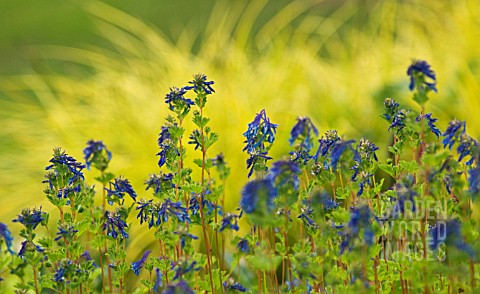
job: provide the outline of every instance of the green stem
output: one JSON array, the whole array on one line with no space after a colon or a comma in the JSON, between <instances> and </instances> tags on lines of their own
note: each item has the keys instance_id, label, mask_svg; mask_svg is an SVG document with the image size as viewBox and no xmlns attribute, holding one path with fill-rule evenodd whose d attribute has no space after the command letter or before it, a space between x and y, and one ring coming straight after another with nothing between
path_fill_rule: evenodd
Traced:
<instances>
[{"instance_id":1,"label":"green stem","mask_svg":"<svg viewBox=\"0 0 480 294\"><path fill-rule=\"evenodd\" d=\"M202 226L202 229L204 237L204 243L206 248L209 276L212 292L212 294L215 294L215 289L213 280L211 254L211 249L209 244L209 240L207 235L203 211L203 205L202 196L204 191L203 190L205 182L205 162L206 158L205 139L204 127L202 125L201 129L202 147L202 158L201 179L202 193L198 196L197 200L199 204L200 208L200 214ZM200 107L200 114L203 119L203 107Z\"/></svg>"},{"instance_id":2,"label":"green stem","mask_svg":"<svg viewBox=\"0 0 480 294\"><path fill-rule=\"evenodd\" d=\"M263 271L263 281L264 289L265 293L268 293L267 284L266 271Z\"/></svg>"}]
</instances>

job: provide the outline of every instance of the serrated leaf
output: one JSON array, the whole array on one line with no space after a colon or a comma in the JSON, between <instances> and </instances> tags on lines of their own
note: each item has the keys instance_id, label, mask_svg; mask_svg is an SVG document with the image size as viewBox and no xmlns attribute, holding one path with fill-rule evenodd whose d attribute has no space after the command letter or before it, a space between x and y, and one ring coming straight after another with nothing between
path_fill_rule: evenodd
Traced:
<instances>
[{"instance_id":1,"label":"serrated leaf","mask_svg":"<svg viewBox=\"0 0 480 294\"><path fill-rule=\"evenodd\" d=\"M390 176L395 177L396 171L396 167L390 164L378 164L378 168L379 168L383 171L390 175Z\"/></svg>"}]
</instances>

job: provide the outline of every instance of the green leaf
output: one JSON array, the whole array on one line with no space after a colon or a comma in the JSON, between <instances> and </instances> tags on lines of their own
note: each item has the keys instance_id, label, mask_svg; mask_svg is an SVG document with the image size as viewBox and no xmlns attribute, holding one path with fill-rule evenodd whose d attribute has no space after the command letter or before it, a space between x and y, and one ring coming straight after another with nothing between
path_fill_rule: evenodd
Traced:
<instances>
[{"instance_id":1,"label":"green leaf","mask_svg":"<svg viewBox=\"0 0 480 294\"><path fill-rule=\"evenodd\" d=\"M115 176L113 173L108 172L104 173L101 176L93 178L104 185L106 185L112 180L116 177Z\"/></svg>"},{"instance_id":2,"label":"green leaf","mask_svg":"<svg viewBox=\"0 0 480 294\"><path fill-rule=\"evenodd\" d=\"M200 169L202 166L202 159L197 159L199 158L193 160L193 161Z\"/></svg>"},{"instance_id":3,"label":"green leaf","mask_svg":"<svg viewBox=\"0 0 480 294\"><path fill-rule=\"evenodd\" d=\"M272 271L276 269L281 262L282 261L282 257L280 256L263 254L259 254L257 255L247 256L245 257L247 261L253 268L264 271Z\"/></svg>"},{"instance_id":4,"label":"green leaf","mask_svg":"<svg viewBox=\"0 0 480 294\"><path fill-rule=\"evenodd\" d=\"M393 164L386 164L380 163L382 164L378 164L378 167L382 170L388 174L393 177L395 177L396 173L398 172L398 168L397 167L392 165Z\"/></svg>"},{"instance_id":5,"label":"green leaf","mask_svg":"<svg viewBox=\"0 0 480 294\"><path fill-rule=\"evenodd\" d=\"M402 171L406 171L409 173L414 173L418 171L419 169L418 163L415 161L407 161L401 160L399 164L400 164L400 168Z\"/></svg>"},{"instance_id":6,"label":"green leaf","mask_svg":"<svg viewBox=\"0 0 480 294\"><path fill-rule=\"evenodd\" d=\"M205 150L207 150L218 140L219 136L217 133L212 132L206 139L205 144Z\"/></svg>"}]
</instances>

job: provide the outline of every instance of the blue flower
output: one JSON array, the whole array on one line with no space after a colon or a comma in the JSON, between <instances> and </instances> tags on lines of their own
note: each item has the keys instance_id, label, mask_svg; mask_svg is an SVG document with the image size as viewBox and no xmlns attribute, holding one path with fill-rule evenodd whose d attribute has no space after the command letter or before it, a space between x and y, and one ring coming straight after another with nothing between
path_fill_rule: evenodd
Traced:
<instances>
[{"instance_id":1,"label":"blue flower","mask_svg":"<svg viewBox=\"0 0 480 294\"><path fill-rule=\"evenodd\" d=\"M214 212L215 208L216 207L217 207L217 211L220 215L222 214L221 210L221 206L217 206L211 201L205 198L205 195L210 194L211 194L211 192L208 188L206 191L201 193L201 199L202 207L207 209L206 213L204 212L206 216L210 215ZM198 212L199 214L200 208L200 204L198 200L200 197L200 195L192 193L192 196L189 201L189 208L188 208L191 212L192 216L197 215Z\"/></svg>"},{"instance_id":2,"label":"blue flower","mask_svg":"<svg viewBox=\"0 0 480 294\"><path fill-rule=\"evenodd\" d=\"M40 246L38 245L36 245L31 241L26 240L21 243L21 247L18 253L18 256L23 259L24 259L26 251L32 252L30 251L35 251L39 253L44 253L45 250ZM43 254L44 256L44 260L47 260L48 258L47 256Z\"/></svg>"},{"instance_id":3,"label":"blue flower","mask_svg":"<svg viewBox=\"0 0 480 294\"><path fill-rule=\"evenodd\" d=\"M421 120L426 118L428 121L427 123L432 133L434 133L437 137L438 139L441 134L442 134L440 129L439 129L435 126L435 122L439 119L433 118L431 117L431 113L428 113L424 115L420 114L416 119L417 123L418 122Z\"/></svg>"},{"instance_id":4,"label":"blue flower","mask_svg":"<svg viewBox=\"0 0 480 294\"><path fill-rule=\"evenodd\" d=\"M362 179L359 184L359 191L357 192L357 196L358 196L362 195L365 187L367 185L371 186L372 185L371 181L371 177L373 177L373 175L374 174L361 171L360 174L362 178ZM352 180L356 181L356 177L354 180L352 177Z\"/></svg>"},{"instance_id":5,"label":"blue flower","mask_svg":"<svg viewBox=\"0 0 480 294\"><path fill-rule=\"evenodd\" d=\"M107 191L107 195L108 203L113 206L113 203L121 200L121 205L123 205L124 201L123 197L126 192L134 201L136 201L136 197L137 195L133 189L133 188L128 180L129 179L122 179L121 177L115 179L114 183L110 182L109 185L110 189L106 188L104 189Z\"/></svg>"},{"instance_id":6,"label":"blue flower","mask_svg":"<svg viewBox=\"0 0 480 294\"><path fill-rule=\"evenodd\" d=\"M181 279L183 276L184 275L192 271L198 271L201 269L198 267L196 267L197 262L195 261L194 261L190 263L187 261L182 261L176 265L175 274L173 278L173 280ZM174 269L173 266L172 269Z\"/></svg>"},{"instance_id":7,"label":"blue flower","mask_svg":"<svg viewBox=\"0 0 480 294\"><path fill-rule=\"evenodd\" d=\"M317 163L320 156L325 158L324 166L327 170L329 167L327 161L328 155L330 159L330 165L335 172L341 156L347 149L352 149L351 144L355 142L354 140L345 141L339 137L336 130L328 130L325 134L319 141L320 145L316 153L313 157Z\"/></svg>"},{"instance_id":8,"label":"blue flower","mask_svg":"<svg viewBox=\"0 0 480 294\"><path fill-rule=\"evenodd\" d=\"M171 133L170 135L169 128L166 126L162 126L161 129L161 131L157 140L158 145L161 146L167 142L167 140L171 138Z\"/></svg>"},{"instance_id":9,"label":"blue flower","mask_svg":"<svg viewBox=\"0 0 480 294\"><path fill-rule=\"evenodd\" d=\"M262 146L265 142L272 143L275 139L276 129L278 126L278 124L271 123L269 118L266 115L265 108L257 114L252 122L248 124L248 130L243 134L246 139L245 143L247 144L243 150L251 151L257 149Z\"/></svg>"},{"instance_id":10,"label":"blue flower","mask_svg":"<svg viewBox=\"0 0 480 294\"><path fill-rule=\"evenodd\" d=\"M187 238L193 240L198 240L198 237L189 233L186 231L176 231L173 233L180 236L180 244L182 249L184 249L186 242Z\"/></svg>"},{"instance_id":11,"label":"blue flower","mask_svg":"<svg viewBox=\"0 0 480 294\"><path fill-rule=\"evenodd\" d=\"M149 227L150 229L153 225L154 213L153 205L152 204L153 200L149 200L141 199L137 202L138 205L135 210L139 210L139 214L138 212L136 219L140 218L140 224L143 224L143 222L147 222L151 217L151 222L149 223Z\"/></svg>"},{"instance_id":12,"label":"blue flower","mask_svg":"<svg viewBox=\"0 0 480 294\"><path fill-rule=\"evenodd\" d=\"M363 192L364 188L367 184L371 186L371 177L374 175L369 171L372 160L378 161L375 151L379 149L376 145L371 142L367 140L362 138L356 148L354 156L355 165L351 168L354 172L351 178L352 181L357 181L357 176L361 175L362 178L359 184L359 190L357 194L359 197Z\"/></svg>"},{"instance_id":13,"label":"blue flower","mask_svg":"<svg viewBox=\"0 0 480 294\"><path fill-rule=\"evenodd\" d=\"M54 281L58 283L62 283L67 284L71 283L71 280L76 278L75 276L79 274L79 273L82 274L82 270L79 268L78 264L74 262L71 260L64 260L59 263L59 264L57 269L54 275Z\"/></svg>"},{"instance_id":14,"label":"blue flower","mask_svg":"<svg viewBox=\"0 0 480 294\"><path fill-rule=\"evenodd\" d=\"M171 284L166 287L166 289L161 293L164 294L195 294L195 293L188 285L184 280L181 280L175 284Z\"/></svg>"},{"instance_id":15,"label":"blue flower","mask_svg":"<svg viewBox=\"0 0 480 294\"><path fill-rule=\"evenodd\" d=\"M436 85L436 77L434 72L430 69L430 65L425 61L421 60L413 60L412 64L407 68L407 74L410 78L409 90L413 91L416 83L418 88L426 86L427 88L437 92ZM427 77L434 82L427 82L424 77Z\"/></svg>"},{"instance_id":16,"label":"blue flower","mask_svg":"<svg viewBox=\"0 0 480 294\"><path fill-rule=\"evenodd\" d=\"M178 107L182 109L189 109L195 103L190 99L183 97L186 93L187 88L185 87L181 88L173 87L171 89L170 87L170 92L166 95L165 99L165 103L169 103L169 109L173 111L176 107Z\"/></svg>"},{"instance_id":17,"label":"blue flower","mask_svg":"<svg viewBox=\"0 0 480 294\"><path fill-rule=\"evenodd\" d=\"M214 84L214 81L207 81L207 76L201 73L197 73L199 74L194 75L194 80L187 82L193 85L184 87L185 90L189 90L193 89L195 93L199 93L201 91L205 92L207 94L213 94L211 93L216 91L210 86Z\"/></svg>"},{"instance_id":18,"label":"blue flower","mask_svg":"<svg viewBox=\"0 0 480 294\"><path fill-rule=\"evenodd\" d=\"M97 267L98 267L93 260L90 255L90 254L89 250L86 250L85 252L80 255L80 257L84 258L87 261L92 261L92 266Z\"/></svg>"},{"instance_id":19,"label":"blue flower","mask_svg":"<svg viewBox=\"0 0 480 294\"><path fill-rule=\"evenodd\" d=\"M271 181L267 179L258 179L250 182L245 185L243 189L240 202L240 206L247 214L256 211L260 205L263 209L263 205L267 210L273 210L273 200L276 196L276 190L273 185Z\"/></svg>"},{"instance_id":20,"label":"blue flower","mask_svg":"<svg viewBox=\"0 0 480 294\"><path fill-rule=\"evenodd\" d=\"M233 291L246 292L247 290L244 286L237 282L232 278L230 276L230 278L223 282L223 287L228 291Z\"/></svg>"},{"instance_id":21,"label":"blue flower","mask_svg":"<svg viewBox=\"0 0 480 294\"><path fill-rule=\"evenodd\" d=\"M86 167L81 163L76 161L73 157L69 156L63 151L59 148L55 148L53 158L48 162L53 163L44 169L49 170L53 169L56 173L60 173L67 169L71 174L69 180L68 185L72 185L77 179L84 179L84 174L80 171Z\"/></svg>"},{"instance_id":22,"label":"blue flower","mask_svg":"<svg viewBox=\"0 0 480 294\"><path fill-rule=\"evenodd\" d=\"M352 150L354 149L350 146L356 141L352 140L344 141L343 139L341 140L336 142L333 147L330 153L330 163L333 170L334 171L336 171L340 158L344 151L348 149Z\"/></svg>"},{"instance_id":23,"label":"blue flower","mask_svg":"<svg viewBox=\"0 0 480 294\"><path fill-rule=\"evenodd\" d=\"M299 186L299 174L301 173L301 169L299 167L295 162L287 161L278 161L273 163L272 167L269 172L267 176L272 182L278 186L291 185L293 189L297 190Z\"/></svg>"},{"instance_id":24,"label":"blue flower","mask_svg":"<svg viewBox=\"0 0 480 294\"><path fill-rule=\"evenodd\" d=\"M72 226L68 226L64 225L66 226L60 226L58 227L59 231L55 234L59 235L53 240L57 241L61 239L62 238L64 238L68 240L72 240L72 239L78 231Z\"/></svg>"},{"instance_id":25,"label":"blue flower","mask_svg":"<svg viewBox=\"0 0 480 294\"><path fill-rule=\"evenodd\" d=\"M57 196L59 198L69 198L71 193L79 193L81 190L81 185L79 184L73 187L67 187L58 191Z\"/></svg>"},{"instance_id":26,"label":"blue flower","mask_svg":"<svg viewBox=\"0 0 480 294\"><path fill-rule=\"evenodd\" d=\"M225 154L221 153L216 156L216 157L212 159L212 165L215 166L222 166L226 164L224 155Z\"/></svg>"},{"instance_id":27,"label":"blue flower","mask_svg":"<svg viewBox=\"0 0 480 294\"><path fill-rule=\"evenodd\" d=\"M303 212L297 217L300 218L303 222L303 223L310 227L315 228L319 227L318 226L313 220L312 217L311 219L313 213L313 209L311 209L308 205L301 208L301 212Z\"/></svg>"},{"instance_id":28,"label":"blue flower","mask_svg":"<svg viewBox=\"0 0 480 294\"><path fill-rule=\"evenodd\" d=\"M223 216L221 226L219 231L221 232L225 230L227 228L237 231L239 230L238 221L238 220L240 217L239 215L230 213L227 213Z\"/></svg>"},{"instance_id":29,"label":"blue flower","mask_svg":"<svg viewBox=\"0 0 480 294\"><path fill-rule=\"evenodd\" d=\"M190 222L189 216L186 208L181 206L181 201L177 202L173 202L169 199L166 199L164 203L163 203L158 207L156 211L157 215L157 220L156 225L158 226L163 222L167 222L170 216L175 216L178 220L178 221L183 223L186 222Z\"/></svg>"},{"instance_id":30,"label":"blue flower","mask_svg":"<svg viewBox=\"0 0 480 294\"><path fill-rule=\"evenodd\" d=\"M362 138L357 146L354 158L355 161L360 162L366 159L369 160L373 157L374 161L378 161L378 159L375 152L380 148L375 145L375 144L366 139Z\"/></svg>"},{"instance_id":31,"label":"blue flower","mask_svg":"<svg viewBox=\"0 0 480 294\"><path fill-rule=\"evenodd\" d=\"M459 139L461 135L466 133L466 122L464 121L462 122L455 119L454 120L450 122L446 130L446 131L441 135L445 137L442 142L445 148L448 146L450 150L451 150L454 143Z\"/></svg>"},{"instance_id":32,"label":"blue flower","mask_svg":"<svg viewBox=\"0 0 480 294\"><path fill-rule=\"evenodd\" d=\"M246 238L242 238L237 245L237 248L242 252L247 254L250 253L251 249L248 240Z\"/></svg>"},{"instance_id":33,"label":"blue flower","mask_svg":"<svg viewBox=\"0 0 480 294\"><path fill-rule=\"evenodd\" d=\"M330 130L325 133L325 134L319 141L320 144L318 149L314 157L317 162L319 156L326 156L333 147L334 146L336 142L340 141L340 137L338 135L336 130Z\"/></svg>"},{"instance_id":34,"label":"blue flower","mask_svg":"<svg viewBox=\"0 0 480 294\"><path fill-rule=\"evenodd\" d=\"M480 166L476 166L475 168L470 169L468 173L469 173L468 181L469 185L469 191L472 195L473 199L474 197L474 200L480 191Z\"/></svg>"},{"instance_id":35,"label":"blue flower","mask_svg":"<svg viewBox=\"0 0 480 294\"><path fill-rule=\"evenodd\" d=\"M364 242L368 245L372 245L374 241L374 235L373 228L370 221L372 216L372 213L367 205L362 205L362 206L351 209L350 219L346 228L341 234L344 237L340 245L340 255L348 248L350 250L352 249L354 240L359 238L360 234L360 230L363 229L363 234Z\"/></svg>"},{"instance_id":36,"label":"blue flower","mask_svg":"<svg viewBox=\"0 0 480 294\"><path fill-rule=\"evenodd\" d=\"M168 155L171 152L175 152L178 157L180 155L179 151L175 148L174 143L171 138L171 135L168 126L162 126L162 128L157 141L159 147L162 150L155 155L160 156L158 163L158 166L161 167L166 163ZM177 126L175 122L173 126Z\"/></svg>"},{"instance_id":37,"label":"blue flower","mask_svg":"<svg viewBox=\"0 0 480 294\"><path fill-rule=\"evenodd\" d=\"M303 151L308 154L311 149L313 145L311 138L311 133L318 137L318 131L311 121L309 117L299 117L296 124L291 131L291 136L289 140L291 146L296 140L300 138L301 142L300 143L300 152Z\"/></svg>"},{"instance_id":38,"label":"blue flower","mask_svg":"<svg viewBox=\"0 0 480 294\"><path fill-rule=\"evenodd\" d=\"M268 150L270 146L267 147L266 143L271 145L275 139L276 129L278 125L270 122L270 119L266 115L264 108L261 112L257 114L252 122L248 124L248 129L243 135L246 139L245 141L246 145L242 150L247 152L251 157L247 160L247 168L250 168L249 177L250 177L256 164L258 163L259 159L263 159L261 163L271 158L267 156Z\"/></svg>"},{"instance_id":39,"label":"blue flower","mask_svg":"<svg viewBox=\"0 0 480 294\"><path fill-rule=\"evenodd\" d=\"M106 164L111 160L112 154L105 146L102 141L89 140L87 143L87 146L83 151L85 158L85 162L88 170L92 164L96 161L100 161L99 169L102 170L106 169Z\"/></svg>"},{"instance_id":40,"label":"blue flower","mask_svg":"<svg viewBox=\"0 0 480 294\"><path fill-rule=\"evenodd\" d=\"M250 177L253 173L255 167L258 162L264 162L264 161L272 159L272 157L267 156L268 151L263 152L259 152L253 151L255 152L250 153L250 157L248 158L246 162L247 166L247 169L249 169L248 177ZM265 170L266 172L266 167Z\"/></svg>"},{"instance_id":41,"label":"blue flower","mask_svg":"<svg viewBox=\"0 0 480 294\"><path fill-rule=\"evenodd\" d=\"M123 220L118 212L112 213L106 210L105 214L105 218L106 218L105 222L103 226L103 230L107 229L107 235L112 237L116 239L118 235L119 232L124 239L128 238L129 237L128 233L124 230L128 228L128 227L124 220Z\"/></svg>"},{"instance_id":42,"label":"blue flower","mask_svg":"<svg viewBox=\"0 0 480 294\"><path fill-rule=\"evenodd\" d=\"M0 237L3 237L4 240L8 251L12 254L13 252L11 248L12 246L13 236L12 238L11 233L6 224L2 223L0 223Z\"/></svg>"},{"instance_id":43,"label":"blue flower","mask_svg":"<svg viewBox=\"0 0 480 294\"><path fill-rule=\"evenodd\" d=\"M66 278L65 279L66 268L64 267L58 267L54 275L54 278L55 282L60 283L61 283L65 282Z\"/></svg>"},{"instance_id":44,"label":"blue flower","mask_svg":"<svg viewBox=\"0 0 480 294\"><path fill-rule=\"evenodd\" d=\"M437 221L436 225L429 230L430 243L429 243L432 250L437 250L440 245L443 244L454 247L461 251L463 251L473 258L476 258L477 255L471 246L465 242L461 232L461 222L457 219L452 219L445 221Z\"/></svg>"},{"instance_id":45,"label":"blue flower","mask_svg":"<svg viewBox=\"0 0 480 294\"><path fill-rule=\"evenodd\" d=\"M401 109L393 115L393 119L391 124L389 128L388 127L388 131L393 128L393 129L397 129L397 133L401 131L406 125L406 123L405 122L410 111L404 110L406 109Z\"/></svg>"},{"instance_id":46,"label":"blue flower","mask_svg":"<svg viewBox=\"0 0 480 294\"><path fill-rule=\"evenodd\" d=\"M398 112L398 109L400 105L394 99L390 98L386 98L384 101L384 108L385 112L383 115L384 118L388 121L390 121L394 115Z\"/></svg>"},{"instance_id":47,"label":"blue flower","mask_svg":"<svg viewBox=\"0 0 480 294\"><path fill-rule=\"evenodd\" d=\"M25 226L28 230L34 230L42 221L46 220L47 215L46 213L41 211L41 206L39 209L35 208L31 210L29 208L22 210L21 214L19 215L18 215L17 219L14 219L13 222L19 222Z\"/></svg>"},{"instance_id":48,"label":"blue flower","mask_svg":"<svg viewBox=\"0 0 480 294\"><path fill-rule=\"evenodd\" d=\"M135 275L139 276L140 271L144 265L148 256L151 252L151 250L146 250L143 255L141 259L135 262L132 262L131 264L131 268Z\"/></svg>"},{"instance_id":49,"label":"blue flower","mask_svg":"<svg viewBox=\"0 0 480 294\"><path fill-rule=\"evenodd\" d=\"M156 293L158 293L160 287L162 287L162 283L163 275L160 270L159 268L155 268L156 277L155 280L153 288L153 291Z\"/></svg>"},{"instance_id":50,"label":"blue flower","mask_svg":"<svg viewBox=\"0 0 480 294\"><path fill-rule=\"evenodd\" d=\"M321 191L323 192L319 192L315 193L311 200L312 204L314 205L318 204L322 206L323 210L327 211L335 209L339 206L339 203L335 202L331 197L326 191Z\"/></svg>"},{"instance_id":51,"label":"blue flower","mask_svg":"<svg viewBox=\"0 0 480 294\"><path fill-rule=\"evenodd\" d=\"M457 147L457 151L460 155L457 162L461 162L462 159L469 155L472 157L466 162L466 165L470 165L474 162L475 158L474 153L477 147L478 143L472 138L466 134L462 134L460 137L460 143Z\"/></svg>"},{"instance_id":52,"label":"blue flower","mask_svg":"<svg viewBox=\"0 0 480 294\"><path fill-rule=\"evenodd\" d=\"M149 178L145 181L145 185L147 186L145 190L152 188L154 189L154 194L158 194L160 192L164 192L172 188L176 188L172 181L173 179L173 174L171 173L165 174L159 173L161 174L153 174L149 175Z\"/></svg>"}]
</instances>

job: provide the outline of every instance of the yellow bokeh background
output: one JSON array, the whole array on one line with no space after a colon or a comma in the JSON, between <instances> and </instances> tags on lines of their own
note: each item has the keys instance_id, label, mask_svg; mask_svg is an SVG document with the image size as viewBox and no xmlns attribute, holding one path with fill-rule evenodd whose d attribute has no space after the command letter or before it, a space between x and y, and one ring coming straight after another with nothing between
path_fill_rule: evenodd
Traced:
<instances>
[{"instance_id":1,"label":"yellow bokeh background","mask_svg":"<svg viewBox=\"0 0 480 294\"><path fill-rule=\"evenodd\" d=\"M412 58L428 60L437 75L439 92L427 103L427 111L439 120L438 125L443 130L451 119L467 120L467 132L478 139L480 128L480 45L480 1L424 1L292 1L274 9L267 18L259 19L266 6L273 1L254 1L216 1L205 25L172 23L171 28L176 34L173 40L162 30L141 19L99 1L84 1L82 7L90 17L103 41L102 46L39 46L35 48L34 71L28 74L0 76L0 196L1 202L0 221L6 223L17 233L19 226L10 222L25 207L42 206L48 211L53 209L43 194L43 174L54 147L60 146L77 159L84 162L82 151L88 139L102 140L113 153L110 171L129 178L140 197L151 197L142 184L149 174L158 172L156 139L168 110L164 98L170 86L185 86L195 73L202 72L215 82L216 93L209 98L206 113L212 120L211 127L221 138L210 152L210 158L222 151L232 170L227 186L227 210L233 210L238 202L241 189L247 180L242 134L256 113L265 108L272 121L279 124L278 135L271 153L277 159L287 155L289 133L298 116L309 116L322 134L332 128L349 138L367 137L381 147L380 156L387 156L386 145L389 141L388 125L381 118L384 97L393 97L404 106L418 109L411 99L406 70ZM147 230L139 230L138 226L133 228L130 250L137 255L148 243ZM96 171L86 171L87 182L93 184ZM195 158L194 150L188 149L187 162Z\"/></svg>"}]
</instances>

